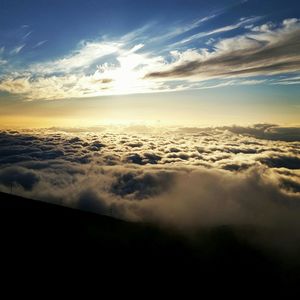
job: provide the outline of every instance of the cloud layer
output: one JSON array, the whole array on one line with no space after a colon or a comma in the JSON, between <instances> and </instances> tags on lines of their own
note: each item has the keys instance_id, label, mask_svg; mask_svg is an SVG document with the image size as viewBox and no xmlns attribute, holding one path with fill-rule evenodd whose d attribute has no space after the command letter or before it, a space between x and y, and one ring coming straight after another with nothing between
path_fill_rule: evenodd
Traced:
<instances>
[{"instance_id":1,"label":"cloud layer","mask_svg":"<svg viewBox=\"0 0 300 300\"><path fill-rule=\"evenodd\" d=\"M295 128L284 128L272 125L261 124L253 127L197 128L149 128L123 127L99 128L98 132L86 130L56 129L25 131L6 131L0 133L0 189L9 193L12 186L14 193L34 198L88 210L103 214L112 214L117 217L130 220L152 222L163 226L192 231L203 227L221 225L253 226L260 229L263 239L269 239L275 244L289 246L300 241L300 139ZM281 138L284 131L287 137L290 130L292 138Z\"/></svg>"}]
</instances>

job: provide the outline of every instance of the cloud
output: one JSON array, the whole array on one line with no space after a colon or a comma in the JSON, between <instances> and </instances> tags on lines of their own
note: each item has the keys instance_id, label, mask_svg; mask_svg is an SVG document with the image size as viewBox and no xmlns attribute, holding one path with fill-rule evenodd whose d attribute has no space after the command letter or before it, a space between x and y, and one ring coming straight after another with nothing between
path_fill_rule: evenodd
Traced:
<instances>
[{"instance_id":1,"label":"cloud","mask_svg":"<svg viewBox=\"0 0 300 300\"><path fill-rule=\"evenodd\" d=\"M233 126L223 127L223 129L227 129L234 133L245 134L258 138L270 140L274 140L291 141L289 142L296 141L300 141L300 127L282 127L272 124L256 124L256 125L248 127L237 126Z\"/></svg>"},{"instance_id":2,"label":"cloud","mask_svg":"<svg viewBox=\"0 0 300 300\"><path fill-rule=\"evenodd\" d=\"M300 80L283 81L278 80L280 81L278 81L271 84L278 85L296 85L300 84Z\"/></svg>"},{"instance_id":3,"label":"cloud","mask_svg":"<svg viewBox=\"0 0 300 300\"><path fill-rule=\"evenodd\" d=\"M128 163L131 163L140 165L153 164L157 164L162 158L161 156L154 153L149 152L147 153L140 153L142 154L136 153L131 153L125 157L124 161Z\"/></svg>"},{"instance_id":4,"label":"cloud","mask_svg":"<svg viewBox=\"0 0 300 300\"><path fill-rule=\"evenodd\" d=\"M284 21L280 27L268 32L260 30L256 33L248 33L236 37L224 39L215 44L215 48L212 52L204 51L203 53L188 50L179 54L179 58L173 63L166 65L165 70L150 73L146 75L146 78L186 78L193 77L196 79L203 79L221 77L230 77L247 76L268 75L300 71L300 59L299 54L300 46L298 37L300 32L299 20L289 19Z\"/></svg>"},{"instance_id":5,"label":"cloud","mask_svg":"<svg viewBox=\"0 0 300 300\"><path fill-rule=\"evenodd\" d=\"M140 172L142 171L134 172L132 171L127 173L119 175L116 180L112 185L110 191L114 194L127 198L132 199L146 199L163 193L167 193L173 182L173 178L172 173L164 171L157 172L153 173L149 172Z\"/></svg>"},{"instance_id":6,"label":"cloud","mask_svg":"<svg viewBox=\"0 0 300 300\"><path fill-rule=\"evenodd\" d=\"M300 193L300 183L291 179L288 179L285 178L281 179L281 184L283 188L290 192L295 193Z\"/></svg>"},{"instance_id":7,"label":"cloud","mask_svg":"<svg viewBox=\"0 0 300 300\"><path fill-rule=\"evenodd\" d=\"M7 63L7 60L3 59L1 56L4 54L5 48L3 45L1 48L0 46L0 65L3 65Z\"/></svg>"},{"instance_id":8,"label":"cloud","mask_svg":"<svg viewBox=\"0 0 300 300\"><path fill-rule=\"evenodd\" d=\"M274 156L276 157L272 157L260 158L260 161L270 167L280 168L295 169L300 169L300 159L299 157L291 156Z\"/></svg>"},{"instance_id":9,"label":"cloud","mask_svg":"<svg viewBox=\"0 0 300 300\"><path fill-rule=\"evenodd\" d=\"M41 41L37 43L33 46L33 48L37 48L43 45L48 42L48 40L44 40L42 41Z\"/></svg>"},{"instance_id":10,"label":"cloud","mask_svg":"<svg viewBox=\"0 0 300 300\"><path fill-rule=\"evenodd\" d=\"M10 51L11 56L12 55L16 55L20 53L22 49L26 46L26 44L22 44L22 45L17 46Z\"/></svg>"},{"instance_id":11,"label":"cloud","mask_svg":"<svg viewBox=\"0 0 300 300\"><path fill-rule=\"evenodd\" d=\"M34 31L30 31L23 36L23 40L24 40L29 37L32 33Z\"/></svg>"},{"instance_id":12,"label":"cloud","mask_svg":"<svg viewBox=\"0 0 300 300\"><path fill-rule=\"evenodd\" d=\"M67 74L71 72L75 72L79 70L82 72L82 69L89 68L93 64L97 62L100 58L118 51L121 44L113 42L108 43L106 42L90 42L82 41L79 46L77 50L73 51L71 54L65 57L45 63L39 63L32 65L32 71L36 74L42 74L46 75L49 74L62 72L63 74Z\"/></svg>"},{"instance_id":13,"label":"cloud","mask_svg":"<svg viewBox=\"0 0 300 300\"><path fill-rule=\"evenodd\" d=\"M201 32L191 36L186 39L180 41L175 44L175 45L188 43L196 39L199 39L203 37L214 35L220 33L231 31L240 28L242 25L247 24L253 22L254 22L259 19L259 17L256 17L252 18L246 18L235 24L229 25L219 28L206 32Z\"/></svg>"},{"instance_id":14,"label":"cloud","mask_svg":"<svg viewBox=\"0 0 300 300\"><path fill-rule=\"evenodd\" d=\"M30 93L32 88L31 86L28 78L15 78L11 77L9 78L5 78L5 80L1 81L0 82L0 90L3 91L15 94L19 94Z\"/></svg>"},{"instance_id":15,"label":"cloud","mask_svg":"<svg viewBox=\"0 0 300 300\"><path fill-rule=\"evenodd\" d=\"M107 203L106 205L105 200L101 199L101 198L98 193L97 193L93 190L88 189L84 190L84 188L80 193L78 199L77 207L83 210L90 211L102 214L104 215L108 213L109 211L107 208Z\"/></svg>"},{"instance_id":16,"label":"cloud","mask_svg":"<svg viewBox=\"0 0 300 300\"><path fill-rule=\"evenodd\" d=\"M243 163L237 164L239 163L232 164L228 163L230 164L226 164L222 167L224 170L235 171L241 171L246 170L252 166L251 164Z\"/></svg>"},{"instance_id":17,"label":"cloud","mask_svg":"<svg viewBox=\"0 0 300 300\"><path fill-rule=\"evenodd\" d=\"M6 167L0 171L0 182L6 186L10 188L11 186L18 185L22 186L25 190L32 190L34 186L38 183L40 177L33 172L21 167Z\"/></svg>"}]
</instances>

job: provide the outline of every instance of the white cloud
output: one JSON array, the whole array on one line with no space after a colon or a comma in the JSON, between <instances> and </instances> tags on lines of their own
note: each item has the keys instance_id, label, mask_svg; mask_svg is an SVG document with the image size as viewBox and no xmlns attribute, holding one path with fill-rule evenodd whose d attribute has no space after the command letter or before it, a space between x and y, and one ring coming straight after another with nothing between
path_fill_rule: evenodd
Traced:
<instances>
[{"instance_id":1,"label":"white cloud","mask_svg":"<svg viewBox=\"0 0 300 300\"><path fill-rule=\"evenodd\" d=\"M252 31L259 32L270 32L275 26L276 25L270 22L265 24L264 24L260 26L257 26L252 28L250 27Z\"/></svg>"},{"instance_id":2,"label":"white cloud","mask_svg":"<svg viewBox=\"0 0 300 300\"><path fill-rule=\"evenodd\" d=\"M45 40L41 41L37 43L33 46L33 48L37 48L41 46L47 42L48 42L48 40Z\"/></svg>"},{"instance_id":3,"label":"white cloud","mask_svg":"<svg viewBox=\"0 0 300 300\"><path fill-rule=\"evenodd\" d=\"M30 71L36 74L45 74L43 75L51 74L57 72L67 73L74 72L79 69L81 73L92 64L100 58L105 56L119 51L121 44L112 42L111 43L103 42L87 42L83 41L80 45L79 49L74 51L69 55L63 58L44 63L35 64L31 66Z\"/></svg>"}]
</instances>

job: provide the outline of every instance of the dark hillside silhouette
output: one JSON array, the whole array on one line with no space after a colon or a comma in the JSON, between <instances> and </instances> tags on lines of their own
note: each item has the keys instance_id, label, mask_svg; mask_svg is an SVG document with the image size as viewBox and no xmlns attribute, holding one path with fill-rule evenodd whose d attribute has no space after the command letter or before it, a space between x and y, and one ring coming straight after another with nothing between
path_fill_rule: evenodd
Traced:
<instances>
[{"instance_id":1,"label":"dark hillside silhouette","mask_svg":"<svg viewBox=\"0 0 300 300\"><path fill-rule=\"evenodd\" d=\"M266 294L274 293L287 295L296 291L299 274L297 264L283 264L269 253L254 247L242 240L237 238L232 228L226 227L221 227L204 230L195 237L187 238L173 232L168 232L146 224L128 222L108 217L11 195L0 193L1 235L2 255L10 269L12 264L32 269L36 266L41 272L51 268L65 269L69 272L91 269L113 280L129 280L127 272L133 272L134 276L131 280L137 280L144 285L155 273L154 281L167 287L170 280L173 292L177 289L184 289L184 285L198 289L211 289L218 294L223 289L214 289L215 285L229 288L234 282L235 288L249 289L250 293L262 288Z\"/></svg>"}]
</instances>

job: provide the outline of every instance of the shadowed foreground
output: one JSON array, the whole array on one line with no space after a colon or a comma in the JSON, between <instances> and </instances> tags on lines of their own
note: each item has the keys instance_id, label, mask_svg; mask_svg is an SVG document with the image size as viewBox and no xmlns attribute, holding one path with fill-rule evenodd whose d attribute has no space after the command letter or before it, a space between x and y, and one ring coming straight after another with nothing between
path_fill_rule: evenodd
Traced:
<instances>
[{"instance_id":1,"label":"shadowed foreground","mask_svg":"<svg viewBox=\"0 0 300 300\"><path fill-rule=\"evenodd\" d=\"M1 236L1 249L3 261L8 271L7 278L10 271L15 280L16 273L26 275L27 269L39 275L54 269L57 276L63 278L70 275L84 277L91 271L96 281L104 276L107 282L129 282L140 285L151 286L151 290L161 286L173 292L206 291L211 293L242 290L248 293L257 293L291 295L296 292L299 281L299 259L287 260L279 258L268 251L255 247L236 235L234 229L227 227L221 227L203 230L198 234L188 238L176 233L159 229L147 224L133 223L91 213L6 194L0 192ZM245 230L245 235L252 232Z\"/></svg>"}]
</instances>

